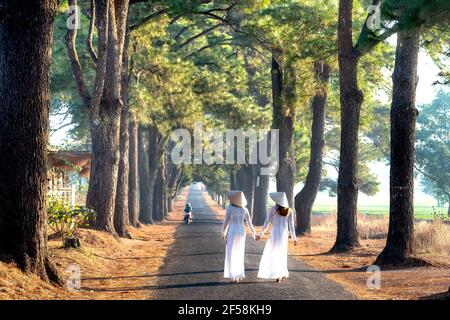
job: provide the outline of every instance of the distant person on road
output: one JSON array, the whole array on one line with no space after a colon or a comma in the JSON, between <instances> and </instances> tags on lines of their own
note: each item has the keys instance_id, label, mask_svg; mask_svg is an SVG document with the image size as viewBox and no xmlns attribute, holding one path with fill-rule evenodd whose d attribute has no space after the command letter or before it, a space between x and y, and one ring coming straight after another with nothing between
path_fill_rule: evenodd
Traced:
<instances>
[{"instance_id":1,"label":"distant person on road","mask_svg":"<svg viewBox=\"0 0 450 320\"><path fill-rule=\"evenodd\" d=\"M295 246L297 244L297 240L295 232L293 213L289 206L285 192L275 192L269 194L271 198L276 204L270 210L268 214L263 227L260 233L256 238L257 242L260 240L268 229L270 224L272 224L272 228L269 239L266 244L260 263L258 275L259 278L272 279L276 279L278 283L284 281L288 278L289 274L287 266L288 248L288 244L289 230Z\"/></svg>"},{"instance_id":2,"label":"distant person on road","mask_svg":"<svg viewBox=\"0 0 450 320\"><path fill-rule=\"evenodd\" d=\"M245 248L246 232L244 224L244 220L246 222L252 233L254 240L256 235L249 212L245 206L247 205L247 201L242 191L230 191L227 196L231 204L227 207L221 234L222 239L226 239L226 247L224 273L224 278L230 279L235 283L237 283L245 277L245 268L244 264Z\"/></svg>"},{"instance_id":3,"label":"distant person on road","mask_svg":"<svg viewBox=\"0 0 450 320\"><path fill-rule=\"evenodd\" d=\"M184 221L187 223L191 223L193 221L192 208L190 203L187 203L184 209Z\"/></svg>"}]
</instances>

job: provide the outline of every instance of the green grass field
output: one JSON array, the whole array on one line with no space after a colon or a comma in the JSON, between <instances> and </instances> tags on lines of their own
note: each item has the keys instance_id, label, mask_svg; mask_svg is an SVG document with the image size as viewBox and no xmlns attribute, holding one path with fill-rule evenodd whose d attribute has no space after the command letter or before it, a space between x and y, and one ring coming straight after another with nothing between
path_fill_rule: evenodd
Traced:
<instances>
[{"instance_id":1,"label":"green grass field","mask_svg":"<svg viewBox=\"0 0 450 320\"><path fill-rule=\"evenodd\" d=\"M442 217L446 220L450 220L447 215L447 207L443 207L423 206L419 205L414 207L415 218L418 219L431 220L437 217ZM389 211L389 206L385 205L375 206L377 205L368 205L366 206L360 206L358 209L361 214L366 215L370 215L379 216L388 215ZM336 205L313 205L313 214L329 214L336 213L337 209ZM268 201L268 209L275 204L270 198Z\"/></svg>"},{"instance_id":2,"label":"green grass field","mask_svg":"<svg viewBox=\"0 0 450 320\"><path fill-rule=\"evenodd\" d=\"M447 208L445 207L420 206L415 206L414 208L415 218L420 219L433 219L437 215L442 216L446 219L448 219L447 214ZM358 209L361 214L368 215L388 215L389 211L389 206L360 206ZM336 212L336 206L330 205L315 205L313 208L313 212L316 214L327 214Z\"/></svg>"}]
</instances>

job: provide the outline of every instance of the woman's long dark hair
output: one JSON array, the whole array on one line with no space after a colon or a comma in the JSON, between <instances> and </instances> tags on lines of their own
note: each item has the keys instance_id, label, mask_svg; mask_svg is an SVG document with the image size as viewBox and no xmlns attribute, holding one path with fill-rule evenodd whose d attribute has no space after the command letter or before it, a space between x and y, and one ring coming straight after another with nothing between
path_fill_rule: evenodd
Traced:
<instances>
[{"instance_id":1,"label":"woman's long dark hair","mask_svg":"<svg viewBox=\"0 0 450 320\"><path fill-rule=\"evenodd\" d=\"M283 216L287 216L289 214L290 210L290 208L281 206L278 203L277 206L276 210L279 215Z\"/></svg>"}]
</instances>

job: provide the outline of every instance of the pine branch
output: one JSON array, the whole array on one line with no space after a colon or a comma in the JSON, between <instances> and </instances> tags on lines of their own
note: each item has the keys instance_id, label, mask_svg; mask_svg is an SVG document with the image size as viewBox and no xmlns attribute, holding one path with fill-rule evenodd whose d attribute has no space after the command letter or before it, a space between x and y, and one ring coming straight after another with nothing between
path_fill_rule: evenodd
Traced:
<instances>
[{"instance_id":1,"label":"pine branch","mask_svg":"<svg viewBox=\"0 0 450 320\"><path fill-rule=\"evenodd\" d=\"M95 1L91 0L90 19L89 29L88 36L86 42L87 49L92 59L96 64L98 60L97 55L93 47L92 40L93 42L93 34L95 22Z\"/></svg>"},{"instance_id":2,"label":"pine branch","mask_svg":"<svg viewBox=\"0 0 450 320\"><path fill-rule=\"evenodd\" d=\"M185 59L187 59L209 48L215 47L216 46L229 45L233 45L231 41L233 40L232 37L231 39L227 39L223 41L206 45L196 50L185 56Z\"/></svg>"},{"instance_id":3,"label":"pine branch","mask_svg":"<svg viewBox=\"0 0 450 320\"><path fill-rule=\"evenodd\" d=\"M164 8L147 16L141 21L135 24L130 26L130 31L133 31L138 29L142 27L146 24L153 19L158 17L169 12L171 10L168 8Z\"/></svg>"},{"instance_id":4,"label":"pine branch","mask_svg":"<svg viewBox=\"0 0 450 320\"><path fill-rule=\"evenodd\" d=\"M196 39L211 32L216 29L225 25L221 22L211 27L206 29L199 33L191 37L179 45L179 48L182 48L190 43Z\"/></svg>"},{"instance_id":5,"label":"pine branch","mask_svg":"<svg viewBox=\"0 0 450 320\"><path fill-rule=\"evenodd\" d=\"M76 47L77 28L69 28L65 36L64 42L67 49L72 71L75 79L77 90L79 94L85 108L89 108L91 98L84 76L81 66L78 54ZM68 2L69 6L77 6L77 0L69 0ZM77 19L77 17L74 18Z\"/></svg>"},{"instance_id":6,"label":"pine branch","mask_svg":"<svg viewBox=\"0 0 450 320\"><path fill-rule=\"evenodd\" d=\"M98 57L96 69L96 75L94 85L93 96L90 105L91 112L97 113L103 93L106 75L107 52L108 40L109 10L113 9L109 7L111 1L97 0L92 0L97 2L95 5L96 9L96 16L98 36Z\"/></svg>"}]
</instances>

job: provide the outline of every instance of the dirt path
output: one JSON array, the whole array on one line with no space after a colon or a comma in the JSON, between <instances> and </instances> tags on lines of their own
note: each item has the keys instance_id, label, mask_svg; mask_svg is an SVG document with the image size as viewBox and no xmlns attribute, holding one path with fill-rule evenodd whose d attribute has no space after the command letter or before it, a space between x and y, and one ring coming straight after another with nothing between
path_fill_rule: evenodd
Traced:
<instances>
[{"instance_id":1,"label":"dirt path","mask_svg":"<svg viewBox=\"0 0 450 320\"><path fill-rule=\"evenodd\" d=\"M246 279L238 284L229 283L223 276L225 242L220 239L221 222L206 203L205 198L206 194L200 190L200 184L189 187L189 201L192 205L195 219L194 223L190 225L180 224L175 234L175 241L164 260L164 264L158 276L159 279L156 286L147 287L153 297L157 299L199 299L326 299L354 299L355 297L336 283L327 279L322 272L313 269L300 261L289 258L288 264L291 276L287 282L279 284L269 280L258 279L256 276L259 263L265 242L258 243L248 236L246 243Z\"/></svg>"}]
</instances>

